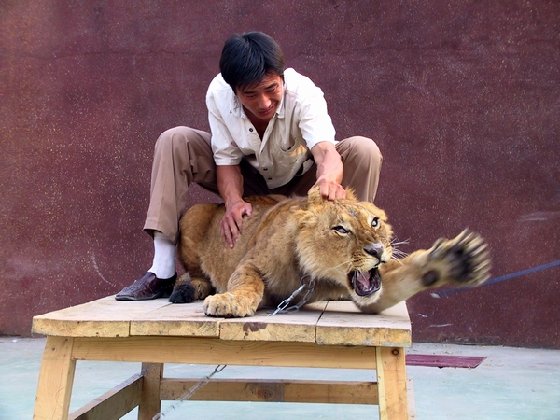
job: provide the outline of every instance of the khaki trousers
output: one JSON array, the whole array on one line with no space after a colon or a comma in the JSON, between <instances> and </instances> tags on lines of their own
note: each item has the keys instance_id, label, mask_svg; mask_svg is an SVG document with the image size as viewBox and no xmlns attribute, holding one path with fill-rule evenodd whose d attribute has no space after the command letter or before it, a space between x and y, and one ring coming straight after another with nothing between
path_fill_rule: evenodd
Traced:
<instances>
[{"instance_id":1,"label":"khaki trousers","mask_svg":"<svg viewBox=\"0 0 560 420\"><path fill-rule=\"evenodd\" d=\"M155 230L163 233L169 240L176 242L178 235L178 221L185 208L189 186L193 182L210 191L217 192L216 168L210 143L211 134L184 126L173 128L162 133L155 146L151 180L150 200L144 230L150 232ZM339 141L335 147L342 157L343 165L343 188L353 188L359 200L373 202L377 190L382 161L382 156L375 142L367 137L355 136ZM269 189L263 177L248 162L242 161L241 168L244 179L244 195L261 195L270 193L289 195L305 195L315 182L316 167L312 166L304 175L294 177L288 184L276 189Z\"/></svg>"}]
</instances>

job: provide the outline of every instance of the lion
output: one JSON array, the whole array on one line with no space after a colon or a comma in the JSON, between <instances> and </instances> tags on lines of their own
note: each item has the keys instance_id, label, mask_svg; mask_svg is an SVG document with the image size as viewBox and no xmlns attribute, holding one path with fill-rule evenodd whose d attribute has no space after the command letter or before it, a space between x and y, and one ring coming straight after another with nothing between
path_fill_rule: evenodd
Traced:
<instances>
[{"instance_id":1,"label":"lion","mask_svg":"<svg viewBox=\"0 0 560 420\"><path fill-rule=\"evenodd\" d=\"M227 247L220 233L220 223L225 211L224 204L195 204L180 219L179 257L186 271L177 284L170 300L177 303L203 300L203 311L207 316L228 317L252 316L259 308L284 308L289 305L298 308L305 303L321 300L352 300L362 312L376 314L424 290L444 286L462 287L480 285L489 278L490 262L488 247L480 235L466 230L450 240L440 238L430 249L421 249L401 258L396 257L401 254L394 246L392 229L383 210L368 202L359 202L352 191L348 190L345 199L330 201L323 198L315 186L306 197L262 196L246 198L253 206L252 216L244 218L242 233L232 249Z\"/></svg>"}]
</instances>

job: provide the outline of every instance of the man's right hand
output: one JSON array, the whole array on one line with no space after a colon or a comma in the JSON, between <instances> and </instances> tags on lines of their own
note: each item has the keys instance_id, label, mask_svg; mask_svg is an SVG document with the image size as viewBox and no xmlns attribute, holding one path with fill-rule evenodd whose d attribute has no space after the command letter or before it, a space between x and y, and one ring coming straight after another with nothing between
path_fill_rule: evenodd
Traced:
<instances>
[{"instance_id":1,"label":"man's right hand","mask_svg":"<svg viewBox=\"0 0 560 420\"><path fill-rule=\"evenodd\" d=\"M243 219L245 217L250 217L252 213L252 205L242 200L239 200L230 204L226 202L226 211L220 224L220 228L223 239L230 248L233 248L242 231Z\"/></svg>"}]
</instances>

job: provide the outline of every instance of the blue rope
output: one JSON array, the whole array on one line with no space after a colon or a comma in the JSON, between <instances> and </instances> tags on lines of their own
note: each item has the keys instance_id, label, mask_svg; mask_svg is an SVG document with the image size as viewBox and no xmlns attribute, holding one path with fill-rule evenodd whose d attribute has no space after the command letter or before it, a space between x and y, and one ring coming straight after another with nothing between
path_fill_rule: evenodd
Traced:
<instances>
[{"instance_id":1,"label":"blue rope","mask_svg":"<svg viewBox=\"0 0 560 420\"><path fill-rule=\"evenodd\" d=\"M488 286L496 284L501 282L506 281L519 277L538 272L557 267L560 267L560 259L547 263L543 264L527 269L503 275L497 277L491 278L485 282L482 286ZM455 288L441 291L432 291L441 297L448 297L457 293L473 289L465 288Z\"/></svg>"}]
</instances>

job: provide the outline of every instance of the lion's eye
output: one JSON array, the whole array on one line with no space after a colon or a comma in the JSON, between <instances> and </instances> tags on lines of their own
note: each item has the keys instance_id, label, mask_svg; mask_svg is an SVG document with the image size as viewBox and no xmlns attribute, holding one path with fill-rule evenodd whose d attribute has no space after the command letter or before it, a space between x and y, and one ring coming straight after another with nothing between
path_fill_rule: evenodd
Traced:
<instances>
[{"instance_id":1,"label":"lion's eye","mask_svg":"<svg viewBox=\"0 0 560 420\"><path fill-rule=\"evenodd\" d=\"M348 234L350 231L345 228L341 225L336 225L338 226L335 226L331 229L339 233L344 234Z\"/></svg>"},{"instance_id":2,"label":"lion's eye","mask_svg":"<svg viewBox=\"0 0 560 420\"><path fill-rule=\"evenodd\" d=\"M380 226L380 221L379 217L375 217L372 219L371 226L372 228L376 228Z\"/></svg>"}]
</instances>

